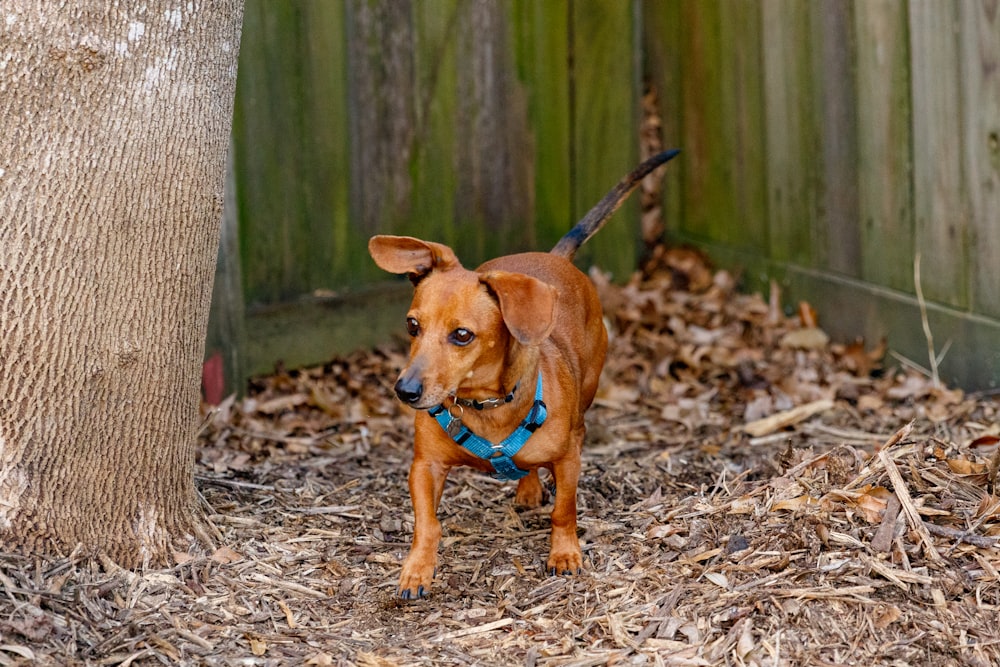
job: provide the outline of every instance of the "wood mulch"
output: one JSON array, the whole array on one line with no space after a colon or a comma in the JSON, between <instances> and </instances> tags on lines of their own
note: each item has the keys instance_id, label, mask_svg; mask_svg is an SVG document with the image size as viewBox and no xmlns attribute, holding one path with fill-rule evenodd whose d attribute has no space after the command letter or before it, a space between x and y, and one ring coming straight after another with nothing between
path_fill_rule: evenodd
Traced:
<instances>
[{"instance_id":1,"label":"wood mulch","mask_svg":"<svg viewBox=\"0 0 1000 667\"><path fill-rule=\"evenodd\" d=\"M441 506L444 536L435 590L424 602L400 603L393 594L413 526L406 481L412 434L411 415L392 398L391 385L405 358L403 341L314 368L257 379L247 399L229 400L206 417L197 464L197 483L215 546L175 553L175 566L134 573L74 555L45 562L0 554L0 665L467 665L1000 665L1000 501L995 491L1000 425L997 400L937 386L918 371L887 367L883 343L830 344L807 304L787 314L776 291L767 300L738 293L728 273L712 271L694 251L658 251L645 274L618 288L596 273L613 335L601 393L592 409L579 493L581 538L587 567L582 576L547 577L548 510L514 511L513 486L467 470L452 474Z\"/></svg>"}]
</instances>

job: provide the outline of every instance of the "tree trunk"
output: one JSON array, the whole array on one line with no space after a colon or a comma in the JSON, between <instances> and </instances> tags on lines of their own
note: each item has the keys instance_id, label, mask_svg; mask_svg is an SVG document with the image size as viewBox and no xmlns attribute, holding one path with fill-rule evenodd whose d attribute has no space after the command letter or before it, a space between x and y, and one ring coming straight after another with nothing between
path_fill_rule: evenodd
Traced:
<instances>
[{"instance_id":1,"label":"tree trunk","mask_svg":"<svg viewBox=\"0 0 1000 667\"><path fill-rule=\"evenodd\" d=\"M158 562L199 530L193 475L199 380L223 201L222 191L235 85L243 0L176 2L149 0L140 2L5 0L0 25L0 503L0 548L65 554L80 545L129 566Z\"/></svg>"}]
</instances>

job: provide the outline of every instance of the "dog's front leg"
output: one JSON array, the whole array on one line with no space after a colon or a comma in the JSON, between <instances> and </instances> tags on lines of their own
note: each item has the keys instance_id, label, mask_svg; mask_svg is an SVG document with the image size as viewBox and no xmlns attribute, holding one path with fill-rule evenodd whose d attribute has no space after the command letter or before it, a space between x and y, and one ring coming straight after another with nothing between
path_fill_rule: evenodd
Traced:
<instances>
[{"instance_id":1,"label":"dog's front leg","mask_svg":"<svg viewBox=\"0 0 1000 667\"><path fill-rule=\"evenodd\" d=\"M553 465L556 488L554 507L551 516L551 536L550 555L546 566L551 575L580 573L582 569L582 555L577 534L577 516L576 497L580 468L580 462L578 457L567 456Z\"/></svg>"},{"instance_id":2,"label":"dog's front leg","mask_svg":"<svg viewBox=\"0 0 1000 667\"><path fill-rule=\"evenodd\" d=\"M437 516L437 511L449 469L440 465L424 461L414 460L409 473L409 488L415 519L413 539L410 552L403 565L397 593L400 598L408 600L422 597L429 592L436 567L438 546L441 538L441 526Z\"/></svg>"}]
</instances>

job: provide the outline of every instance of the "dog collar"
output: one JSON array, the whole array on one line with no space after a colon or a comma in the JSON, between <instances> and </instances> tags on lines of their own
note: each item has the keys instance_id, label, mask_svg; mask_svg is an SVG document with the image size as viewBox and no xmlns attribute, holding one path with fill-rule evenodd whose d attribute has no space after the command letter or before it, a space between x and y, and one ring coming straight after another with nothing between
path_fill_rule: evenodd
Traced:
<instances>
[{"instance_id":1,"label":"dog collar","mask_svg":"<svg viewBox=\"0 0 1000 667\"><path fill-rule=\"evenodd\" d=\"M520 382L518 382L510 393L504 396L485 399L481 400L471 399L465 399L454 397L454 402L462 406L472 408L480 411L499 407L513 401L516 392L519 386Z\"/></svg>"},{"instance_id":2,"label":"dog collar","mask_svg":"<svg viewBox=\"0 0 1000 667\"><path fill-rule=\"evenodd\" d=\"M527 416L509 436L499 443L494 443L474 433L461 423L461 414L455 416L441 404L430 409L429 413L455 442L477 457L490 462L494 471L493 478L504 480L519 480L529 473L517 467L513 459L534 432L546 421L547 409L543 400L542 375L539 371L534 402Z\"/></svg>"}]
</instances>

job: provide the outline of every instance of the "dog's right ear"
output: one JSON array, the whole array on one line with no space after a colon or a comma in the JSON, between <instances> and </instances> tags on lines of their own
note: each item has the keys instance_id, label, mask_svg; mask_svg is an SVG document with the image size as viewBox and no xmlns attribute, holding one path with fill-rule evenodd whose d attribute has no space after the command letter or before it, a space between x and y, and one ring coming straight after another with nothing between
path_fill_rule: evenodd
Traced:
<instances>
[{"instance_id":1,"label":"dog's right ear","mask_svg":"<svg viewBox=\"0 0 1000 667\"><path fill-rule=\"evenodd\" d=\"M371 238L368 245L370 255L379 267L391 273L408 275L411 281L415 284L432 270L445 270L462 266L450 247L410 237L382 235L378 235Z\"/></svg>"}]
</instances>

